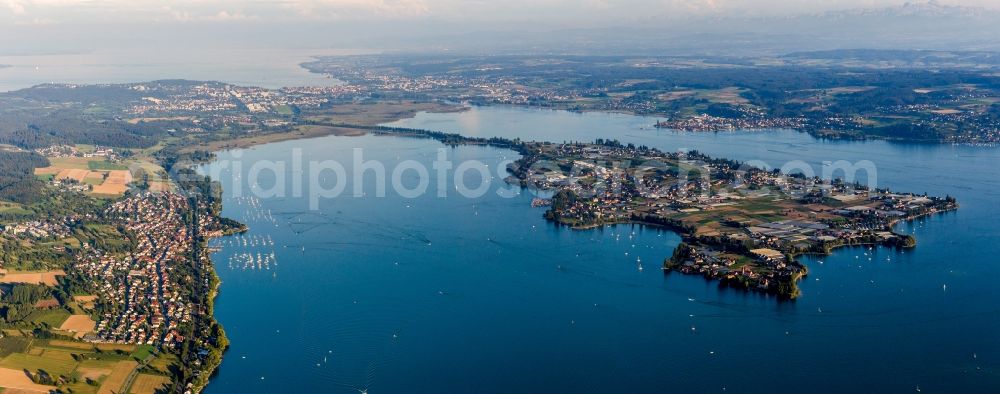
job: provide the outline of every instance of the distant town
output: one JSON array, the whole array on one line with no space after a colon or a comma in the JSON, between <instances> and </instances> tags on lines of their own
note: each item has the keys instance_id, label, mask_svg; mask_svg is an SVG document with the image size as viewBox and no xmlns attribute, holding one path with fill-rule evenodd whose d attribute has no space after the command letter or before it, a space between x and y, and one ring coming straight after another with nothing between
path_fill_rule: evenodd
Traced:
<instances>
[{"instance_id":1,"label":"distant town","mask_svg":"<svg viewBox=\"0 0 1000 394\"><path fill-rule=\"evenodd\" d=\"M687 131L729 131L736 130L793 129L828 138L864 139L869 138L906 141L928 141L971 144L993 144L1000 141L1000 83L993 63L962 70L944 62L939 68L932 62L887 68L831 59L829 53L804 53L775 58L678 57L570 56L428 56L386 55L327 57L303 64L307 68L363 88L363 92L383 98L433 99L484 105L499 104L583 111L623 112L660 118L655 127ZM885 52L883 57L905 56L899 53Z\"/></svg>"}]
</instances>

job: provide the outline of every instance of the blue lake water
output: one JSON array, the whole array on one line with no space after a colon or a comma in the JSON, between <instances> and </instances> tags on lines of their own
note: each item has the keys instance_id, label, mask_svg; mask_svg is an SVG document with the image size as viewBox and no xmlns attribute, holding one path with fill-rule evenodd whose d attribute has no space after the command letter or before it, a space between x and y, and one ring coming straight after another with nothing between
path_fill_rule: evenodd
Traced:
<instances>
[{"instance_id":1,"label":"blue lake water","mask_svg":"<svg viewBox=\"0 0 1000 394\"><path fill-rule=\"evenodd\" d=\"M546 223L542 209L530 209L531 192L507 199L492 192L474 199L458 196L448 178L445 198L432 193L407 199L390 190L382 199L366 180L365 197L352 197L350 182L342 196L321 200L318 210L310 210L308 199L290 196L255 199L237 196L232 168L218 170L226 189L223 214L250 224L247 247L235 236L214 241L224 248L213 256L223 282L215 309L233 344L207 392L331 391L336 392L684 391L813 391L940 392L996 392L1000 387L1000 289L1000 248L998 150L973 147L825 141L791 131L692 134L650 129L654 119L612 114L589 114L491 107L450 114L421 114L393 125L488 136L558 141L614 138L667 150L690 149L742 160L759 160L776 167L798 159L821 171L823 161L873 161L880 187L958 197L961 210L899 226L898 230L915 233L919 246L911 250L844 248L830 256L805 259L811 273L802 284L803 297L793 302L722 288L697 276L665 275L657 267L680 240L674 233L638 226L620 226L577 232ZM300 141L286 141L235 152L221 152L218 161L201 169L209 173L237 156L243 164L237 183L243 184L255 161L290 159L296 151L308 160L337 160L351 172L352 148L363 148L365 160L378 160L391 170L407 159L431 165L442 145L434 141L388 137L331 137ZM494 170L514 153L491 148L464 146L444 149L451 160L479 159ZM274 253L278 265L251 269L228 263L231 256ZM263 171L258 187L268 188L276 179ZM282 173L288 178L306 174L287 167ZM403 184L414 186L413 173L404 173ZM436 173L431 171L430 185L437 185Z\"/></svg>"},{"instance_id":2,"label":"blue lake water","mask_svg":"<svg viewBox=\"0 0 1000 394\"><path fill-rule=\"evenodd\" d=\"M0 56L0 64L11 67L0 67L0 92L16 90L46 83L69 83L82 84L143 82L166 79L182 79L225 82L245 86L256 86L275 89L292 86L333 86L342 82L309 71L298 66L302 62L312 60L313 56L328 54L346 54L354 52L347 51L250 49L195 50L190 48L180 51L155 48L143 50L103 51L72 54L63 54Z\"/></svg>"}]
</instances>

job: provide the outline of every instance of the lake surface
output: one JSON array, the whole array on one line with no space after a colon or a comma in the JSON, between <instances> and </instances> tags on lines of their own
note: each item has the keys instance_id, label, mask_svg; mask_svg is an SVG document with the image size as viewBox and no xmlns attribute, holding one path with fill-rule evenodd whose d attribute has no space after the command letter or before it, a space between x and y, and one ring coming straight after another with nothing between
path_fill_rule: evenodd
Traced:
<instances>
[{"instance_id":1,"label":"lake surface","mask_svg":"<svg viewBox=\"0 0 1000 394\"><path fill-rule=\"evenodd\" d=\"M248 49L163 51L151 49L146 50L110 51L75 54L0 56L0 64L12 67L0 67L0 93L47 83L102 84L107 83L128 83L167 79L181 79L225 82L245 86L256 86L274 89L291 86L332 86L342 82L301 68L299 64L321 55L339 55L355 53L351 51L340 51Z\"/></svg>"},{"instance_id":2,"label":"lake surface","mask_svg":"<svg viewBox=\"0 0 1000 394\"><path fill-rule=\"evenodd\" d=\"M667 150L692 149L742 160L759 160L776 167L798 159L822 172L822 161L871 161L876 165L878 187L958 197L961 210L902 225L897 230L915 234L919 244L914 250L842 248L831 256L805 259L812 273L802 282L803 297L793 302L723 288L696 276L664 275L657 267L680 241L676 234L638 226L619 226L576 232L546 223L527 190L510 199L491 192L474 200L457 195L446 176L448 198L431 193L408 199L390 190L380 199L366 180L363 199L351 196L352 184L342 196L321 200L318 210L310 210L307 197L248 198L249 188L231 186L246 183L254 161L290 159L298 151L308 160L337 160L351 173L353 148L363 148L364 160L380 160L390 171L407 159L430 165L442 146L435 141L388 137L332 137L269 144L238 152L221 152L218 161L201 169L218 172L226 188L223 214L250 224L248 235L215 240L224 248L213 256L223 283L215 309L233 344L207 392L333 391L356 392L726 391L743 392L799 391L934 392L996 392L1000 386L1000 289L1000 248L998 150L973 147L824 141L791 131L695 134L650 129L654 119L612 114L589 114L491 107L450 114L422 114L392 125L489 136L558 141L612 138ZM467 146L445 149L452 160L478 159L495 169L515 154L505 150ZM249 270L229 257L273 253L278 264ZM267 188L280 178L264 171L256 187ZM243 165L239 172L222 166L238 157ZM288 168L280 173L289 178L309 172ZM417 181L404 175L401 182L412 186ZM430 171L430 185L437 185L436 172Z\"/></svg>"}]
</instances>

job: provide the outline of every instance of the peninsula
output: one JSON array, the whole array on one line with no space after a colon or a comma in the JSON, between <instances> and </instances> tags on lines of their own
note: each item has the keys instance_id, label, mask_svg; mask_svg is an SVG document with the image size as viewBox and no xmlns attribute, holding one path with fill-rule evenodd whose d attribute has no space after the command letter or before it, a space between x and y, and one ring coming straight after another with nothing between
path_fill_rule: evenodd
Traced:
<instances>
[{"instance_id":1,"label":"peninsula","mask_svg":"<svg viewBox=\"0 0 1000 394\"><path fill-rule=\"evenodd\" d=\"M381 134L435 139L447 144L479 144L514 150L523 156L508 167L513 183L554 193L551 199L536 199L531 205L548 207L544 217L551 221L581 230L610 225L633 223L667 228L680 234L684 241L662 263L663 271L700 275L725 285L794 299L802 295L797 283L809 271L796 257L807 254L824 255L839 247L877 245L900 248L916 247L915 237L893 231L896 223L957 209L959 203L951 196L939 197L868 188L862 184L762 169L731 160L713 158L697 152L667 153L648 147L601 139L591 143L523 142L519 140L470 137L425 130L357 126Z\"/></svg>"},{"instance_id":2,"label":"peninsula","mask_svg":"<svg viewBox=\"0 0 1000 394\"><path fill-rule=\"evenodd\" d=\"M793 298L801 295L796 282L809 272L795 257L804 254L829 254L834 248L851 245L880 245L904 248L915 247L913 236L896 233L892 229L895 223L958 208L955 199L894 192L884 189L871 190L863 185L847 183L838 178L824 179L761 169L730 160L712 158L697 152L668 153L642 146L624 145L614 140L599 140L594 143L527 143L519 150L525 155L510 168L522 185L555 192L545 216L549 220L579 229L615 224L637 223L664 227L676 231L684 240L663 263L664 270L705 276L731 286Z\"/></svg>"}]
</instances>

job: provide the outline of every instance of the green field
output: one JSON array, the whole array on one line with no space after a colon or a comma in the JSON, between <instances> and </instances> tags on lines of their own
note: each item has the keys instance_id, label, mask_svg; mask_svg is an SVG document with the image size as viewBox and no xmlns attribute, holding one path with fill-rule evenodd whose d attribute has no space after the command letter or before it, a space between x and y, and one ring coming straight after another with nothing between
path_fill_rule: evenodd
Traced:
<instances>
[{"instance_id":1,"label":"green field","mask_svg":"<svg viewBox=\"0 0 1000 394\"><path fill-rule=\"evenodd\" d=\"M164 373L169 373L171 365L179 363L179 359L176 355L168 353L160 353L157 357L149 362L148 366Z\"/></svg>"},{"instance_id":2,"label":"green field","mask_svg":"<svg viewBox=\"0 0 1000 394\"><path fill-rule=\"evenodd\" d=\"M53 308L55 309L39 310L35 310L25 319L36 324L40 324L44 323L51 327L57 328L69 317L70 313L61 308Z\"/></svg>"},{"instance_id":3,"label":"green field","mask_svg":"<svg viewBox=\"0 0 1000 394\"><path fill-rule=\"evenodd\" d=\"M129 393L140 394L165 392L170 383L170 378L165 376L146 374L138 374L132 384Z\"/></svg>"},{"instance_id":4,"label":"green field","mask_svg":"<svg viewBox=\"0 0 1000 394\"><path fill-rule=\"evenodd\" d=\"M51 357L30 355L23 353L13 353L0 360L0 367L15 369L26 369L30 371L43 370L51 374L69 376L76 367L77 363L71 359L67 360L63 359L61 354L56 354Z\"/></svg>"},{"instance_id":5,"label":"green field","mask_svg":"<svg viewBox=\"0 0 1000 394\"><path fill-rule=\"evenodd\" d=\"M87 161L88 169L92 171L115 170L126 170L129 168L120 164L113 163L106 161L95 160L93 161Z\"/></svg>"},{"instance_id":6,"label":"green field","mask_svg":"<svg viewBox=\"0 0 1000 394\"><path fill-rule=\"evenodd\" d=\"M89 115L104 115L108 113L108 109L100 106L91 106L82 110L83 113Z\"/></svg>"},{"instance_id":7,"label":"green field","mask_svg":"<svg viewBox=\"0 0 1000 394\"><path fill-rule=\"evenodd\" d=\"M738 208L750 214L757 212L779 210L780 208L773 200L761 199L742 200L737 206Z\"/></svg>"},{"instance_id":8,"label":"green field","mask_svg":"<svg viewBox=\"0 0 1000 394\"><path fill-rule=\"evenodd\" d=\"M31 341L31 338L19 337L9 337L0 338L0 357L5 357L13 353L18 353L26 351Z\"/></svg>"},{"instance_id":9,"label":"green field","mask_svg":"<svg viewBox=\"0 0 1000 394\"><path fill-rule=\"evenodd\" d=\"M19 370L26 370L34 374L41 370L54 377L63 376L77 380L63 383L58 386L60 392L93 393L99 392L99 386L113 379L108 388L112 387L116 390L120 388L128 374L138 363L132 360L150 358L146 379L133 382L132 392L143 393L151 393L161 386L169 383L171 371L170 366L178 363L178 356L168 353L154 354L154 346L104 344L100 345L105 351L97 351L93 344L78 341L58 339L50 340L13 336L14 332L5 332L8 336L0 339L0 368ZM112 349L120 349L128 353L109 351ZM88 384L88 378L97 385Z\"/></svg>"},{"instance_id":10,"label":"green field","mask_svg":"<svg viewBox=\"0 0 1000 394\"><path fill-rule=\"evenodd\" d=\"M131 355L131 357L139 361L145 360L148 357L153 354L154 347L150 345L139 345L135 351Z\"/></svg>"},{"instance_id":11,"label":"green field","mask_svg":"<svg viewBox=\"0 0 1000 394\"><path fill-rule=\"evenodd\" d=\"M32 213L32 211L25 209L23 205L11 202L0 202L0 214L23 215Z\"/></svg>"}]
</instances>

